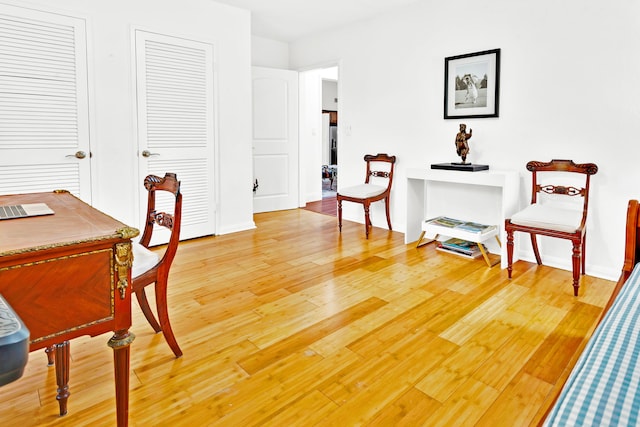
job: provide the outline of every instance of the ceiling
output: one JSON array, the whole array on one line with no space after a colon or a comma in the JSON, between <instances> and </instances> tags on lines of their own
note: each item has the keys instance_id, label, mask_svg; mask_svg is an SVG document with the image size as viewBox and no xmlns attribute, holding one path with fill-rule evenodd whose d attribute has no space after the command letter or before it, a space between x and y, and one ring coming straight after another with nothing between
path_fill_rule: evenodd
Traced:
<instances>
[{"instance_id":1,"label":"ceiling","mask_svg":"<svg viewBox=\"0 0 640 427\"><path fill-rule=\"evenodd\" d=\"M252 19L252 35L287 42L292 42L298 39L333 28L368 19L419 0L214 0L218 2L241 8L250 10Z\"/></svg>"}]
</instances>

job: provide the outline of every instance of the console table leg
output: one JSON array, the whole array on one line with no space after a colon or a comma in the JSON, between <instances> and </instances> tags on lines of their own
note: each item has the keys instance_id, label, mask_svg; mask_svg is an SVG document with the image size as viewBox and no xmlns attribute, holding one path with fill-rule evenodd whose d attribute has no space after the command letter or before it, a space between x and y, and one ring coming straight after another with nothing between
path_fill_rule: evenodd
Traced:
<instances>
[{"instance_id":1,"label":"console table leg","mask_svg":"<svg viewBox=\"0 0 640 427\"><path fill-rule=\"evenodd\" d=\"M69 371L70 353L69 349L70 345L69 341L65 341L62 343L55 345L55 359L56 379L58 387L56 399L59 401L60 416L67 414L67 401L70 394L68 385L69 377Z\"/></svg>"},{"instance_id":2,"label":"console table leg","mask_svg":"<svg viewBox=\"0 0 640 427\"><path fill-rule=\"evenodd\" d=\"M477 243L478 247L479 248L484 259L489 268L493 267L495 265L501 261L497 260L496 262L492 263L489 258L487 252L484 247L482 243L478 242L480 243Z\"/></svg>"},{"instance_id":3,"label":"console table leg","mask_svg":"<svg viewBox=\"0 0 640 427\"><path fill-rule=\"evenodd\" d=\"M426 233L425 231L422 231L418 240L416 244L416 248L426 245L435 241L436 241L439 236L440 235L436 235L433 239L426 240L428 241L422 242L422 241Z\"/></svg>"},{"instance_id":4,"label":"console table leg","mask_svg":"<svg viewBox=\"0 0 640 427\"><path fill-rule=\"evenodd\" d=\"M114 354L114 367L116 395L117 427L126 427L128 424L129 385L130 355L130 345L135 338L135 335L127 330L122 331L117 331L113 337L108 341L108 345L113 348Z\"/></svg>"}]
</instances>

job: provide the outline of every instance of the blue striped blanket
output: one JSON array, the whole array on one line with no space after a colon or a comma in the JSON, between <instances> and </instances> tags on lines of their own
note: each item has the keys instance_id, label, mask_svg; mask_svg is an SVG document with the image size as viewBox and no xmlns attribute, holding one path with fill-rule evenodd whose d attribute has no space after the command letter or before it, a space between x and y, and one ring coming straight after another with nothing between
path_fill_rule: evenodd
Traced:
<instances>
[{"instance_id":1,"label":"blue striped blanket","mask_svg":"<svg viewBox=\"0 0 640 427\"><path fill-rule=\"evenodd\" d=\"M637 264L601 324L597 327L572 371L555 405L545 421L544 426L635 426L639 424L640 399L640 264Z\"/></svg>"}]
</instances>

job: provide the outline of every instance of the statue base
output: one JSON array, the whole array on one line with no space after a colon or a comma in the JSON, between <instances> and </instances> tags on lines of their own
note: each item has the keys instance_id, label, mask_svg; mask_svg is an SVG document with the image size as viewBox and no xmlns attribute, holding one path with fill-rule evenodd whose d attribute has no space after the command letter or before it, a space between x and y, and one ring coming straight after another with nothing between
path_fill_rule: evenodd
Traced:
<instances>
[{"instance_id":1,"label":"statue base","mask_svg":"<svg viewBox=\"0 0 640 427\"><path fill-rule=\"evenodd\" d=\"M474 172L479 171L488 170L490 165L486 165L467 163L456 163L452 162L452 163L431 164L431 169L453 170L460 171Z\"/></svg>"}]
</instances>

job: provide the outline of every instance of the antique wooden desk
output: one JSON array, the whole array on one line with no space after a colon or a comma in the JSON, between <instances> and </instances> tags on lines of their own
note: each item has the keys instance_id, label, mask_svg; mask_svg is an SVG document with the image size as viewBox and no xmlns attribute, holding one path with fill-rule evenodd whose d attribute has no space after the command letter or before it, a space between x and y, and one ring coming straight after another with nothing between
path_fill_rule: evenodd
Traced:
<instances>
[{"instance_id":1,"label":"antique wooden desk","mask_svg":"<svg viewBox=\"0 0 640 427\"><path fill-rule=\"evenodd\" d=\"M30 332L30 351L50 347L54 348L60 415L67 413L69 366L69 340L82 335L95 336L112 330L114 334L107 344L113 348L117 413L117 426L128 425L129 370L129 347L135 336L129 332L131 317L130 267L132 262L131 239L139 234L137 229L129 227L93 208L64 190L48 193L0 196L0 205L45 203L54 211L54 215L4 220L0 221L0 292L22 319Z\"/></svg>"}]
</instances>

